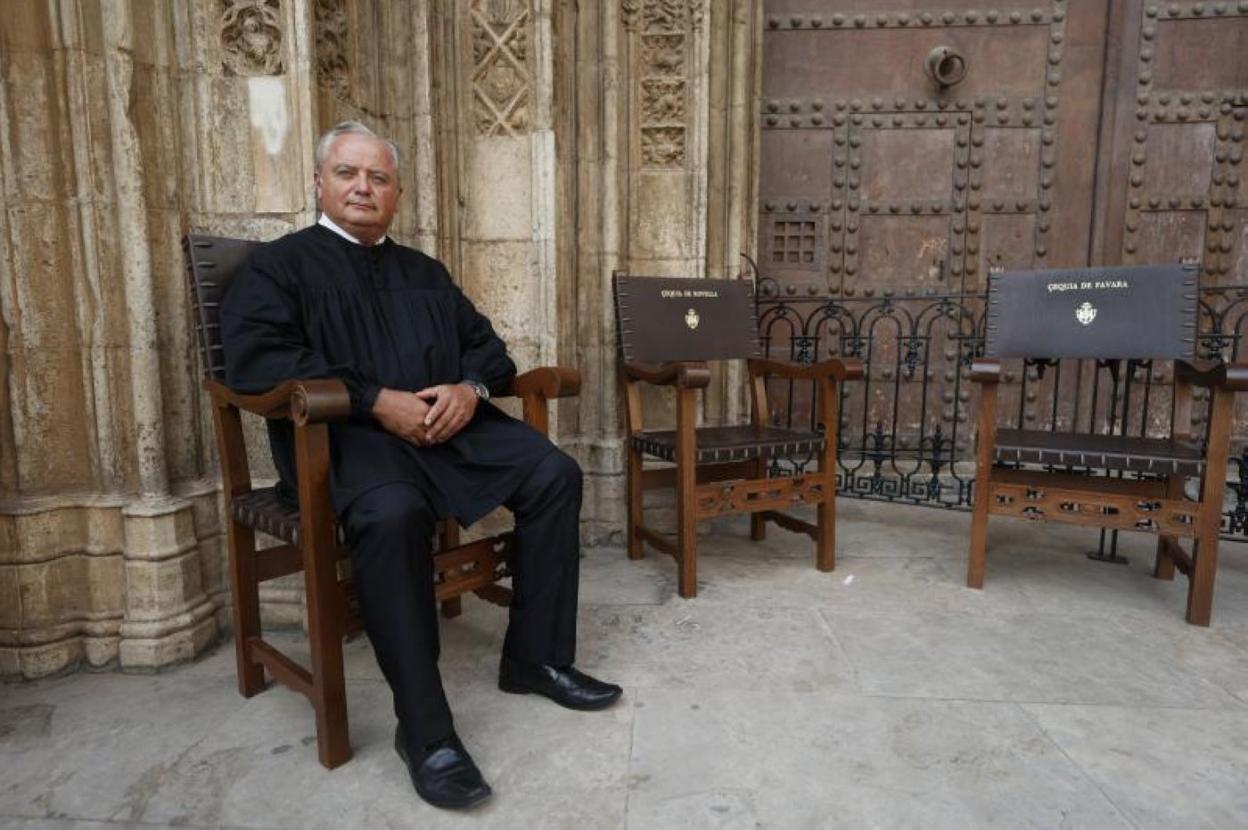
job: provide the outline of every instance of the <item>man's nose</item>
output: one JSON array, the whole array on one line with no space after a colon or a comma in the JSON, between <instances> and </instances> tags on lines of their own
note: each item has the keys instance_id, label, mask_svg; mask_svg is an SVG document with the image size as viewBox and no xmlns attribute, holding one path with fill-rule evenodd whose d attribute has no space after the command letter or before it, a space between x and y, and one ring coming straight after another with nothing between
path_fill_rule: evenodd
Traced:
<instances>
[{"instance_id":1,"label":"man's nose","mask_svg":"<svg viewBox=\"0 0 1248 830\"><path fill-rule=\"evenodd\" d=\"M356 178L354 182L354 191L361 193L371 193L371 182L367 175L361 175Z\"/></svg>"}]
</instances>

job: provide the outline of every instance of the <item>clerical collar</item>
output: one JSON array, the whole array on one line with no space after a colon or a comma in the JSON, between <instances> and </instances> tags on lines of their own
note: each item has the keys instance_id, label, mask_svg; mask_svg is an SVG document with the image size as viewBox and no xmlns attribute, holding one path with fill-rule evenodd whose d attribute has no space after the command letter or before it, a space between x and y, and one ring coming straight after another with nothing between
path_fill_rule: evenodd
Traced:
<instances>
[{"instance_id":1,"label":"clerical collar","mask_svg":"<svg viewBox=\"0 0 1248 830\"><path fill-rule=\"evenodd\" d=\"M317 223L338 235L358 245L364 245L358 239L343 229L330 219L327 214L321 213ZM375 246L380 245L387 240L387 236L384 235L372 244Z\"/></svg>"}]
</instances>

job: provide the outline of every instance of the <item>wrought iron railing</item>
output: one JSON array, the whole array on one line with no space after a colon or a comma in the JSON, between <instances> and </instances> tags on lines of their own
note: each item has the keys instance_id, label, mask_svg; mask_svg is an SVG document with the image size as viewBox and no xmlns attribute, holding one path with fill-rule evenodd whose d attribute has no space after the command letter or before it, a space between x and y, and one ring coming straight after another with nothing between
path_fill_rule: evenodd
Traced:
<instances>
[{"instance_id":1,"label":"wrought iron railing","mask_svg":"<svg viewBox=\"0 0 1248 830\"><path fill-rule=\"evenodd\" d=\"M756 298L761 341L768 357L806 363L837 355L857 357L865 364L864 380L842 386L838 488L842 495L953 509L969 509L972 502L974 436L979 391L969 379L970 362L984 351L984 293L864 292L860 295L802 296L763 276L757 279ZM1155 436L1168 435L1173 417L1169 367L1144 361L1065 361L1023 361L1004 367L998 415L1001 426ZM1212 287L1201 289L1198 357L1235 359L1248 327L1248 287ZM1227 537L1248 542L1248 419L1237 411L1228 495L1222 530ZM815 427L813 382L772 379L767 389L775 423ZM1194 430L1203 431L1206 406L1196 406ZM801 468L810 461L797 459L790 462ZM1209 400L1197 389L1197 403Z\"/></svg>"}]
</instances>

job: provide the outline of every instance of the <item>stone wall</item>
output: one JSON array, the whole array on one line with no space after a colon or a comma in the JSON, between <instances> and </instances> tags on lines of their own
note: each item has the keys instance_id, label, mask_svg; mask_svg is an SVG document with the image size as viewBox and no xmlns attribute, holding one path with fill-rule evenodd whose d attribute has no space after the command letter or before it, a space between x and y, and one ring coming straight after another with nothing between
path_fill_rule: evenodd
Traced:
<instances>
[{"instance_id":1,"label":"stone wall","mask_svg":"<svg viewBox=\"0 0 1248 830\"><path fill-rule=\"evenodd\" d=\"M0 338L0 677L38 677L79 665L152 668L189 658L209 643L229 621L223 530L212 427L199 386L179 242L186 229L267 240L313 221L312 146L318 131L344 118L362 119L399 142L405 190L393 236L440 256L507 340L521 369L554 362L579 367L585 379L583 395L558 406L554 432L587 470L584 538L598 542L619 533L622 517L621 449L610 282L612 271L734 277L754 242L760 3L743 0L625 0L601 3L537 0L11 0L0 23ZM290 578L265 587L263 607L270 623L297 623L302 613L300 581ZM705 399L706 416L734 419L745 414L735 377L720 377ZM271 477L264 440L254 440L252 469ZM655 418L667 417L663 400L655 398Z\"/></svg>"}]
</instances>

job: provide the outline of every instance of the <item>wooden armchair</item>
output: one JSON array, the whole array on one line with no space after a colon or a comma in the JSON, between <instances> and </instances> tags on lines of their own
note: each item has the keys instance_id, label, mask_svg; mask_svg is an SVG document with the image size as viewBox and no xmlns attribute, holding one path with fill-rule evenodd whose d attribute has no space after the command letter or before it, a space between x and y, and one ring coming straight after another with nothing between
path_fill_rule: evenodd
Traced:
<instances>
[{"instance_id":1,"label":"wooden armchair","mask_svg":"<svg viewBox=\"0 0 1248 830\"><path fill-rule=\"evenodd\" d=\"M328 422L347 418L351 407L346 387L336 379L292 380L262 395L239 395L224 385L224 363L219 324L219 301L256 242L191 234L184 239L184 251L201 351L203 384L210 396L219 450L228 527L230 581L233 597L233 623L240 693L247 698L265 689L265 673L308 697L315 711L320 763L331 769L350 759L342 648L344 635L361 629L351 579L339 577L339 563L349 555L330 503ZM457 525L449 519L438 524L439 551L434 558L436 596L446 618L460 614L461 596L470 592L499 605L510 605L511 591L497 583L510 575L511 533L460 545ZM241 419L242 409L267 418L293 421L299 506L294 510L276 496L274 489L252 487ZM304 573L311 666L306 669L263 638L260 625L259 583L300 571ZM538 431L547 432L547 399L577 394L580 374L568 368L539 368L517 377L512 393L522 399L525 420ZM256 550L256 531L280 539L280 546Z\"/></svg>"},{"instance_id":2,"label":"wooden armchair","mask_svg":"<svg viewBox=\"0 0 1248 830\"><path fill-rule=\"evenodd\" d=\"M832 359L807 366L762 359L752 287L749 282L615 275L614 287L620 350L619 371L627 430L627 534L629 558L642 558L644 541L677 560L679 594L687 598L697 595L696 522L734 513L751 513L751 538L763 540L767 520L814 538L817 566L823 572L835 568L835 507L840 381L862 377L861 361ZM753 410L751 425L695 427L697 391L709 385L709 360L746 359ZM817 381L820 432L771 426L765 383L770 374ZM643 524L643 491L674 485L677 499L677 538L674 542ZM643 429L642 384L675 387L677 429L661 431ZM782 511L800 502L817 506L814 525ZM675 464L674 468L642 470L644 455Z\"/></svg>"},{"instance_id":3,"label":"wooden armchair","mask_svg":"<svg viewBox=\"0 0 1248 830\"><path fill-rule=\"evenodd\" d=\"M1210 624L1234 394L1248 387L1248 366L1236 364L1195 364L1197 281L1195 265L1075 269L993 275L988 300L986 357L973 365L971 378L981 385L973 519L967 580L968 587L983 588L989 514L1158 534L1154 576L1172 580L1176 567L1189 578L1186 620L1202 627ZM1173 432L1165 438L997 428L996 417L1002 359L1017 358L1092 358L1115 361L1174 360ZM1204 446L1192 439L1192 386L1211 389L1211 411ZM1188 476L1202 477L1196 501L1185 498L1184 483ZM1195 541L1190 552L1181 547L1180 538ZM1116 475L1088 475L1093 469Z\"/></svg>"}]
</instances>

